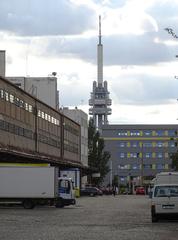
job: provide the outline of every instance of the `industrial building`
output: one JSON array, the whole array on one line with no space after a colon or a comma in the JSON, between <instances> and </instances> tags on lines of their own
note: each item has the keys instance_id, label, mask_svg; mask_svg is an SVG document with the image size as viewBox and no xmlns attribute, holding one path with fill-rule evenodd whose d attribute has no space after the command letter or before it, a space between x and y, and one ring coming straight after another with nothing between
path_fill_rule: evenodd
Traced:
<instances>
[{"instance_id":1,"label":"industrial building","mask_svg":"<svg viewBox=\"0 0 178 240\"><path fill-rule=\"evenodd\" d=\"M57 89L57 78L55 77L56 73L55 72L50 75L52 76L46 77L14 77L6 76L5 70L6 68L6 53L4 50L0 50L0 76L4 77L23 90L35 97L39 99L48 105L57 110L59 110L59 93Z\"/></svg>"},{"instance_id":2,"label":"industrial building","mask_svg":"<svg viewBox=\"0 0 178 240\"><path fill-rule=\"evenodd\" d=\"M76 107L74 108L76 109L70 109L67 107L65 107L60 109L60 112L71 119L79 124L81 128L81 162L83 166L88 167L88 115L84 112ZM81 171L81 185L84 187L87 183L87 178L86 174Z\"/></svg>"},{"instance_id":3,"label":"industrial building","mask_svg":"<svg viewBox=\"0 0 178 240\"><path fill-rule=\"evenodd\" d=\"M176 143L178 138L178 125L120 125L106 125L102 127L102 136L105 141L105 149L111 153L110 163L109 161L110 171L105 180L105 184L112 183L114 177L118 177L118 183L121 185L127 185L130 180L136 185L149 184L152 178L158 173L164 171L169 171L172 169L172 165L171 154L177 151Z\"/></svg>"},{"instance_id":4,"label":"industrial building","mask_svg":"<svg viewBox=\"0 0 178 240\"><path fill-rule=\"evenodd\" d=\"M59 94L57 88L57 78L53 76L49 76L51 77L7 77L7 79L17 86L26 91L26 92L39 99L48 105L57 110L59 109Z\"/></svg>"}]
</instances>

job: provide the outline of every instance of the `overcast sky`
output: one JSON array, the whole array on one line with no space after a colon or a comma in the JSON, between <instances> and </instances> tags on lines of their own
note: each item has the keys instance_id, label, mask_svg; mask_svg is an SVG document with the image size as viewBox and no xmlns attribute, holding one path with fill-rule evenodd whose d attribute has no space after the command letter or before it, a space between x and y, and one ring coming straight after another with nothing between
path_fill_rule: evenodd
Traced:
<instances>
[{"instance_id":1,"label":"overcast sky","mask_svg":"<svg viewBox=\"0 0 178 240\"><path fill-rule=\"evenodd\" d=\"M102 23L102 41L104 49L104 80L108 80L108 88L112 101L112 114L109 118L109 122L114 124L125 123L131 124L138 123L177 123L178 113L178 81L175 77L178 73L178 60L175 56L178 52L178 40L163 29L170 26L178 36L178 0L75 0L0 0L0 6L1 11L0 18L0 50L6 50L6 76L48 76L54 71L58 73L58 87L60 94L60 106L79 107L87 113L89 108L88 103L93 82L97 76L97 58L96 54L98 39L98 16L101 15Z\"/></svg>"}]
</instances>

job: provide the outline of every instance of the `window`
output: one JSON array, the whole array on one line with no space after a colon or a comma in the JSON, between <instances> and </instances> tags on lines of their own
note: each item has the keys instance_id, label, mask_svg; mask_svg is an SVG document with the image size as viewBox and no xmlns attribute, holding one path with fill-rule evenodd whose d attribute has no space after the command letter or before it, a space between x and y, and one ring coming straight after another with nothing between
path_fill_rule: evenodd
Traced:
<instances>
[{"instance_id":1,"label":"window","mask_svg":"<svg viewBox=\"0 0 178 240\"><path fill-rule=\"evenodd\" d=\"M48 120L48 114L45 113L45 120Z\"/></svg>"},{"instance_id":2,"label":"window","mask_svg":"<svg viewBox=\"0 0 178 240\"><path fill-rule=\"evenodd\" d=\"M29 112L33 113L32 112L33 110L32 105L29 104Z\"/></svg>"},{"instance_id":3,"label":"window","mask_svg":"<svg viewBox=\"0 0 178 240\"><path fill-rule=\"evenodd\" d=\"M118 136L127 136L128 135L127 131L120 131L122 132L118 132Z\"/></svg>"},{"instance_id":4,"label":"window","mask_svg":"<svg viewBox=\"0 0 178 240\"><path fill-rule=\"evenodd\" d=\"M130 157L133 158L137 158L138 153L130 153Z\"/></svg>"},{"instance_id":5,"label":"window","mask_svg":"<svg viewBox=\"0 0 178 240\"><path fill-rule=\"evenodd\" d=\"M170 143L169 141L169 145L168 143L169 147L173 148L171 147L175 147L175 143L176 142L172 141Z\"/></svg>"},{"instance_id":6,"label":"window","mask_svg":"<svg viewBox=\"0 0 178 240\"><path fill-rule=\"evenodd\" d=\"M123 182L127 180L127 177L123 176L120 176L120 181Z\"/></svg>"},{"instance_id":7,"label":"window","mask_svg":"<svg viewBox=\"0 0 178 240\"><path fill-rule=\"evenodd\" d=\"M158 153L157 154L158 159L159 158L163 158L163 154L164 153L160 152Z\"/></svg>"},{"instance_id":8,"label":"window","mask_svg":"<svg viewBox=\"0 0 178 240\"><path fill-rule=\"evenodd\" d=\"M165 132L164 130L157 130L155 131L156 135L157 136L164 136Z\"/></svg>"},{"instance_id":9,"label":"window","mask_svg":"<svg viewBox=\"0 0 178 240\"><path fill-rule=\"evenodd\" d=\"M129 169L129 165L120 164L119 166L118 164L118 168L121 169Z\"/></svg>"},{"instance_id":10,"label":"window","mask_svg":"<svg viewBox=\"0 0 178 240\"><path fill-rule=\"evenodd\" d=\"M5 100L8 101L9 101L9 96L8 92L5 91Z\"/></svg>"},{"instance_id":11,"label":"window","mask_svg":"<svg viewBox=\"0 0 178 240\"><path fill-rule=\"evenodd\" d=\"M144 164L144 169L151 169L151 164Z\"/></svg>"},{"instance_id":12,"label":"window","mask_svg":"<svg viewBox=\"0 0 178 240\"><path fill-rule=\"evenodd\" d=\"M131 147L139 147L139 142L131 142Z\"/></svg>"},{"instance_id":13,"label":"window","mask_svg":"<svg viewBox=\"0 0 178 240\"><path fill-rule=\"evenodd\" d=\"M125 157L125 153L120 153L120 158L124 158Z\"/></svg>"},{"instance_id":14,"label":"window","mask_svg":"<svg viewBox=\"0 0 178 240\"><path fill-rule=\"evenodd\" d=\"M126 147L126 142L119 142L119 147Z\"/></svg>"},{"instance_id":15,"label":"window","mask_svg":"<svg viewBox=\"0 0 178 240\"><path fill-rule=\"evenodd\" d=\"M133 164L132 167L133 171L134 170L140 169L140 165L138 164Z\"/></svg>"},{"instance_id":16,"label":"window","mask_svg":"<svg viewBox=\"0 0 178 240\"><path fill-rule=\"evenodd\" d=\"M152 147L152 142L144 142L143 145L145 147Z\"/></svg>"},{"instance_id":17,"label":"window","mask_svg":"<svg viewBox=\"0 0 178 240\"><path fill-rule=\"evenodd\" d=\"M169 196L178 197L178 186L157 186L156 188L155 186L154 197L162 197Z\"/></svg>"},{"instance_id":18,"label":"window","mask_svg":"<svg viewBox=\"0 0 178 240\"><path fill-rule=\"evenodd\" d=\"M15 98L11 93L9 97L10 97L10 102L13 103L14 103L14 100Z\"/></svg>"},{"instance_id":19,"label":"window","mask_svg":"<svg viewBox=\"0 0 178 240\"><path fill-rule=\"evenodd\" d=\"M28 111L29 107L28 108L28 103L25 103L25 110Z\"/></svg>"},{"instance_id":20,"label":"window","mask_svg":"<svg viewBox=\"0 0 178 240\"><path fill-rule=\"evenodd\" d=\"M162 142L157 142L156 145L156 147L163 147L164 145L164 143Z\"/></svg>"},{"instance_id":21,"label":"window","mask_svg":"<svg viewBox=\"0 0 178 240\"><path fill-rule=\"evenodd\" d=\"M20 100L19 105L22 109L23 108L25 107L24 102L23 100Z\"/></svg>"},{"instance_id":22,"label":"window","mask_svg":"<svg viewBox=\"0 0 178 240\"><path fill-rule=\"evenodd\" d=\"M170 136L176 136L177 134L177 130L168 130L168 136L172 137Z\"/></svg>"},{"instance_id":23,"label":"window","mask_svg":"<svg viewBox=\"0 0 178 240\"><path fill-rule=\"evenodd\" d=\"M41 117L41 110L38 110L38 117Z\"/></svg>"},{"instance_id":24,"label":"window","mask_svg":"<svg viewBox=\"0 0 178 240\"><path fill-rule=\"evenodd\" d=\"M20 102L19 98L16 97L14 102L16 106L19 106L20 105L19 101Z\"/></svg>"},{"instance_id":25,"label":"window","mask_svg":"<svg viewBox=\"0 0 178 240\"><path fill-rule=\"evenodd\" d=\"M41 116L44 120L44 112L41 112Z\"/></svg>"},{"instance_id":26,"label":"window","mask_svg":"<svg viewBox=\"0 0 178 240\"><path fill-rule=\"evenodd\" d=\"M151 158L152 157L152 153L145 153L145 157L147 158Z\"/></svg>"},{"instance_id":27,"label":"window","mask_svg":"<svg viewBox=\"0 0 178 240\"><path fill-rule=\"evenodd\" d=\"M144 130L143 133L144 136L151 136L152 135L152 131L150 130Z\"/></svg>"},{"instance_id":28,"label":"window","mask_svg":"<svg viewBox=\"0 0 178 240\"><path fill-rule=\"evenodd\" d=\"M140 131L136 130L135 131L131 131L130 134L130 136L140 136Z\"/></svg>"},{"instance_id":29,"label":"window","mask_svg":"<svg viewBox=\"0 0 178 240\"><path fill-rule=\"evenodd\" d=\"M3 100L4 96L4 92L1 88L0 91L0 98L2 98Z\"/></svg>"},{"instance_id":30,"label":"window","mask_svg":"<svg viewBox=\"0 0 178 240\"><path fill-rule=\"evenodd\" d=\"M163 170L164 168L164 164L157 164L157 169L159 170Z\"/></svg>"}]
</instances>

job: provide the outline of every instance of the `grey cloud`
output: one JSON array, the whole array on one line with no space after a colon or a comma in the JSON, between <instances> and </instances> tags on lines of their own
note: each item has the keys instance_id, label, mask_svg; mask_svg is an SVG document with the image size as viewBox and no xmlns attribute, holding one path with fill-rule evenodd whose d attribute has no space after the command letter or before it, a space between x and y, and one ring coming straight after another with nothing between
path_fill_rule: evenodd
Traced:
<instances>
[{"instance_id":1,"label":"grey cloud","mask_svg":"<svg viewBox=\"0 0 178 240\"><path fill-rule=\"evenodd\" d=\"M178 8L178 1L177 3L174 1L170 0L165 2L163 1L159 1L152 7L147 11L156 21L161 32L160 33L162 39L170 39L170 36L166 33L164 32L164 28L168 27L172 27L177 35L178 33L178 23L177 25L178 19L178 14L177 16Z\"/></svg>"},{"instance_id":2,"label":"grey cloud","mask_svg":"<svg viewBox=\"0 0 178 240\"><path fill-rule=\"evenodd\" d=\"M112 82L112 91L116 91L113 89L117 89L117 92L115 92L115 95L118 95L119 102L122 104L139 105L143 105L168 104L177 99L177 94L178 84L177 80L172 77L168 78L161 77L157 77L150 74L151 75L145 75L141 74L143 75L132 75L129 80L128 76L124 78Z\"/></svg>"},{"instance_id":3,"label":"grey cloud","mask_svg":"<svg viewBox=\"0 0 178 240\"><path fill-rule=\"evenodd\" d=\"M154 64L162 62L172 61L177 60L173 57L175 56L176 48L175 46L171 46L167 47L165 44L159 43L154 43L154 38L160 34L153 32L151 33L147 33L143 35L118 35L103 37L104 53L104 65L145 65ZM98 40L96 35L96 38L85 39L77 38L79 39L56 38L50 39L46 48L41 54L54 56L60 56L60 55L73 57L80 58L84 60L92 63L96 63L96 54L97 42Z\"/></svg>"},{"instance_id":4,"label":"grey cloud","mask_svg":"<svg viewBox=\"0 0 178 240\"><path fill-rule=\"evenodd\" d=\"M113 36L112 39L106 38L105 43L105 63L109 65L144 65L157 63L161 62L168 61L170 60L172 56L169 52L167 47L163 44L159 43L155 43L153 40L156 35L155 33L145 33L147 34L136 36L138 35L135 35Z\"/></svg>"},{"instance_id":5,"label":"grey cloud","mask_svg":"<svg viewBox=\"0 0 178 240\"><path fill-rule=\"evenodd\" d=\"M108 6L112 8L114 8L118 7L116 8L124 6L127 1L125 0L118 0L120 1L116 0L111 0L107 1L103 0L104 1L98 0L93 0L94 2L98 4L102 4Z\"/></svg>"},{"instance_id":6,"label":"grey cloud","mask_svg":"<svg viewBox=\"0 0 178 240\"><path fill-rule=\"evenodd\" d=\"M13 0L14 1L6 0L1 0L0 3L1 14L0 15L0 31L9 31L15 34L25 36L31 36L54 35L58 35L79 34L85 30L93 27L93 21L94 11L84 6L76 6L71 4L69 0Z\"/></svg>"}]
</instances>

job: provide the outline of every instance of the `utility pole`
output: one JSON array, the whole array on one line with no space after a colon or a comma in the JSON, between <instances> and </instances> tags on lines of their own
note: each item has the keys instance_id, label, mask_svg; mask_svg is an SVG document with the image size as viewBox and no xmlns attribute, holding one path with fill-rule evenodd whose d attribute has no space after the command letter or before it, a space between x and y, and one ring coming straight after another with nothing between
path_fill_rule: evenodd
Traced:
<instances>
[{"instance_id":1,"label":"utility pole","mask_svg":"<svg viewBox=\"0 0 178 240\"><path fill-rule=\"evenodd\" d=\"M142 151L141 160L141 186L143 186L143 141L141 144L141 153Z\"/></svg>"}]
</instances>

